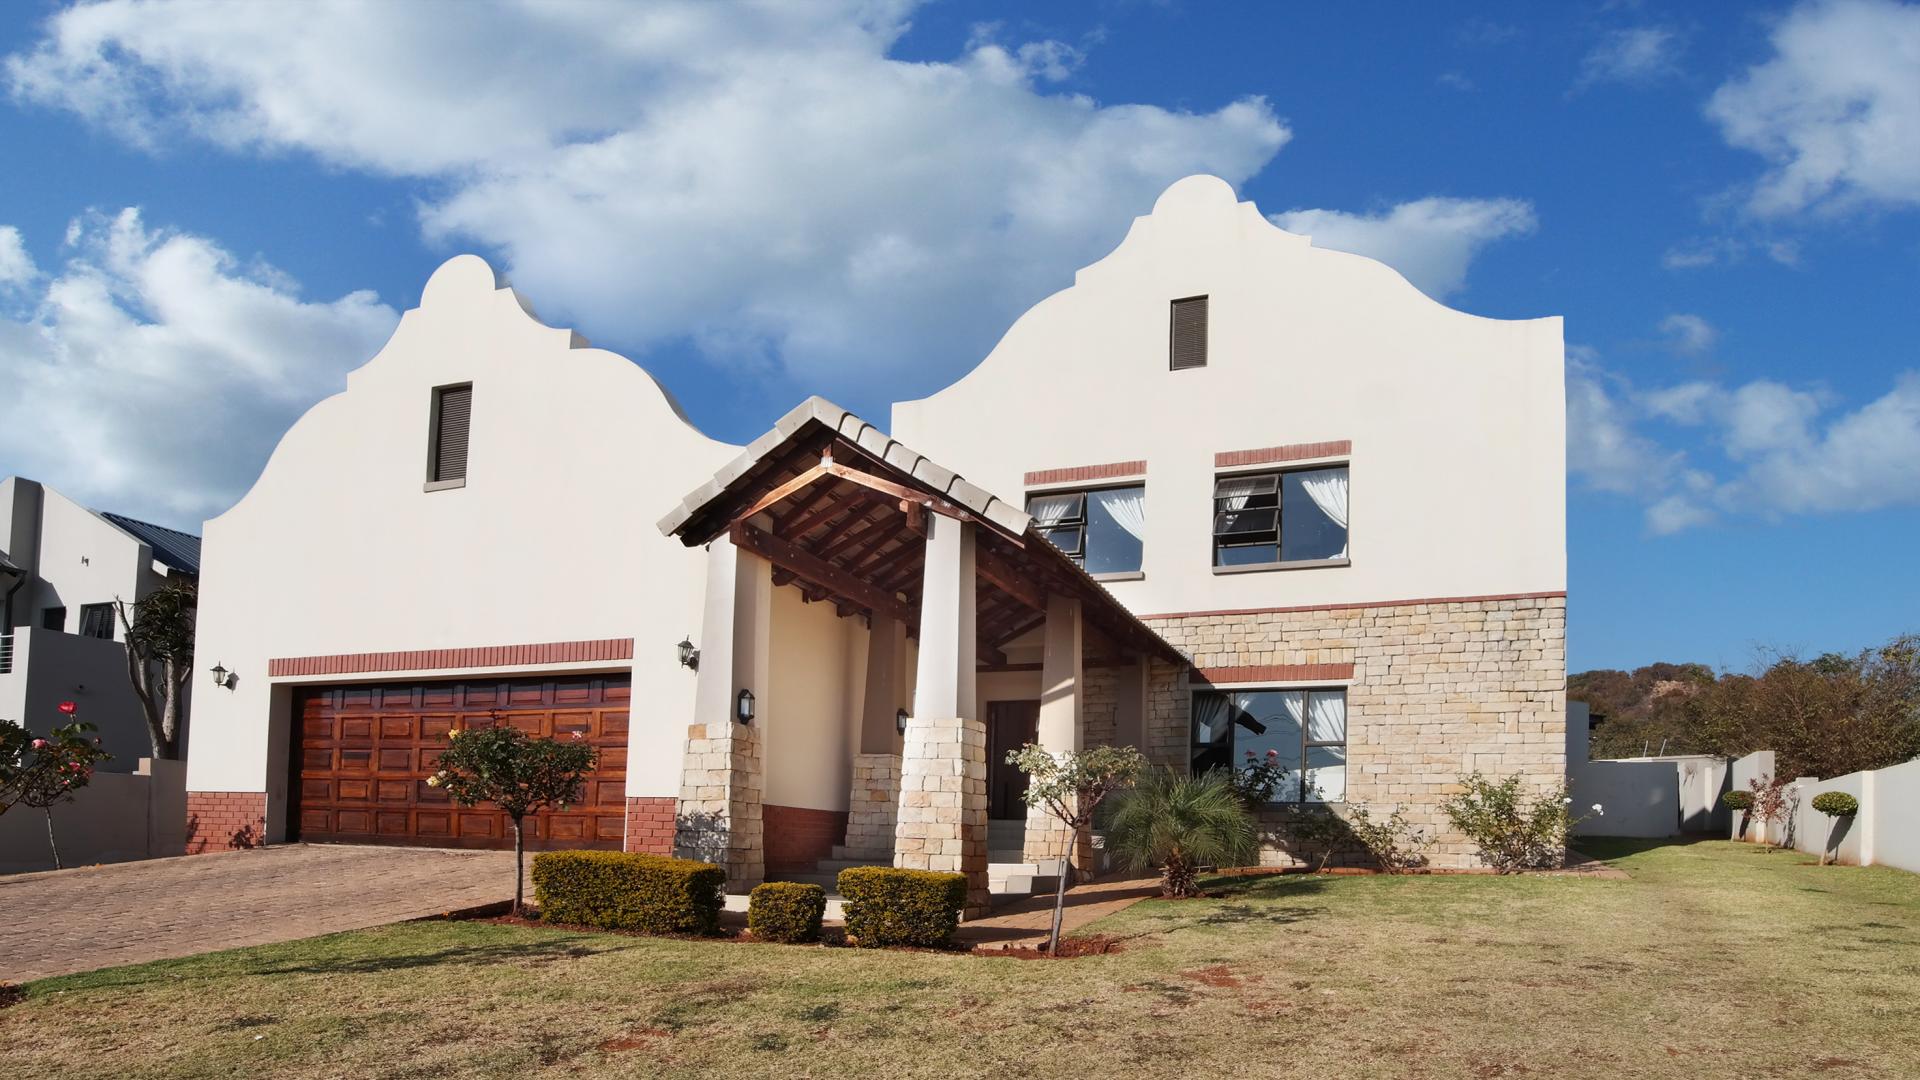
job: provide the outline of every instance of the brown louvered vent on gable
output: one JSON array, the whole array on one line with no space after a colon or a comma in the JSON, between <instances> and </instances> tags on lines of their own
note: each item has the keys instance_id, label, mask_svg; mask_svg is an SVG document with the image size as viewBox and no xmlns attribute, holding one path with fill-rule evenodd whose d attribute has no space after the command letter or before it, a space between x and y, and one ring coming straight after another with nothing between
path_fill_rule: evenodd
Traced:
<instances>
[{"instance_id":1,"label":"brown louvered vent on gable","mask_svg":"<svg viewBox=\"0 0 1920 1080\"><path fill-rule=\"evenodd\" d=\"M472 392L471 384L437 388L434 392L432 438L429 475L432 482L441 483L466 479Z\"/></svg>"},{"instance_id":2,"label":"brown louvered vent on gable","mask_svg":"<svg viewBox=\"0 0 1920 1080\"><path fill-rule=\"evenodd\" d=\"M1175 371L1206 366L1208 361L1208 296L1200 296L1171 301L1170 368Z\"/></svg>"}]
</instances>

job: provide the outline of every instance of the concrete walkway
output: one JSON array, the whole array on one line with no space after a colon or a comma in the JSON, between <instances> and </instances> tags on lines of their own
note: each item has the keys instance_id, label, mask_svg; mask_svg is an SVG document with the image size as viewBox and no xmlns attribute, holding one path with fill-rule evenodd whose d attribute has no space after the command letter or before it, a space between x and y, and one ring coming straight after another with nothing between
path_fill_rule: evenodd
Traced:
<instances>
[{"instance_id":1,"label":"concrete walkway","mask_svg":"<svg viewBox=\"0 0 1920 1080\"><path fill-rule=\"evenodd\" d=\"M0 982L16 982L107 967L284 941L414 919L511 899L512 852L292 844L256 849L0 877Z\"/></svg>"},{"instance_id":2,"label":"concrete walkway","mask_svg":"<svg viewBox=\"0 0 1920 1080\"><path fill-rule=\"evenodd\" d=\"M1012 904L985 918L963 922L955 934L956 944L980 950L1044 946L1051 924L1055 895L1049 891ZM1160 884L1158 877L1137 879L1109 878L1070 888L1067 894L1062 926L1063 937L1139 901L1159 894Z\"/></svg>"}]
</instances>

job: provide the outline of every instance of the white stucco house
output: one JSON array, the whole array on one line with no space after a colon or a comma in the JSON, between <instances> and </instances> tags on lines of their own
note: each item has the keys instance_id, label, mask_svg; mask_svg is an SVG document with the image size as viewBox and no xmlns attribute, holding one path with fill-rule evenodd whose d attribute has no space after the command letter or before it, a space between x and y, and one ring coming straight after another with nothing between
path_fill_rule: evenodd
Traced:
<instances>
[{"instance_id":1,"label":"white stucco house","mask_svg":"<svg viewBox=\"0 0 1920 1080\"><path fill-rule=\"evenodd\" d=\"M1119 741L1175 769L1206 768L1273 751L1292 772L1280 799L1400 803L1442 836L1437 863L1465 865L1472 851L1444 829L1436 804L1462 772L1519 773L1548 786L1564 777L1564 403L1560 320L1486 320L1438 305L1386 266L1278 230L1219 179L1193 176L1170 187L1113 252L1024 314L975 370L930 398L897 404L884 428L816 397L745 448L706 438L641 367L540 322L477 256L443 264L385 348L289 430L249 494L206 526L198 656L236 672L232 686L196 686L188 810L199 848L243 837L486 847L509 841L498 815L452 807L422 783L449 726L502 722L590 738L603 752L586 801L539 822L537 845L696 851L726 863L734 887L866 861L965 871L983 901L995 863L1030 866L1058 857L1070 840L1028 821L1003 750L1032 739L1055 749Z\"/></svg>"},{"instance_id":2,"label":"white stucco house","mask_svg":"<svg viewBox=\"0 0 1920 1080\"><path fill-rule=\"evenodd\" d=\"M133 605L169 579L198 578L199 538L114 513L91 511L40 482L15 476L0 480L0 716L40 732L67 719L58 712L60 702L74 701L78 719L94 724L113 759L100 767L109 772L132 772L152 749L145 717L129 678L124 631L113 608L116 599Z\"/></svg>"}]
</instances>

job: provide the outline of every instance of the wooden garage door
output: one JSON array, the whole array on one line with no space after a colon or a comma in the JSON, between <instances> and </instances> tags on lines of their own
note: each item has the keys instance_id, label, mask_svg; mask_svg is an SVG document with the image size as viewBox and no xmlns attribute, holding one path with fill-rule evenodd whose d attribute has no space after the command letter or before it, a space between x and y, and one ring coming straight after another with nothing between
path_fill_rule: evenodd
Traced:
<instances>
[{"instance_id":1,"label":"wooden garage door","mask_svg":"<svg viewBox=\"0 0 1920 1080\"><path fill-rule=\"evenodd\" d=\"M507 722L536 737L581 735L599 749L598 763L578 804L525 819L528 848L619 848L622 843L630 681L629 677L489 678L454 682L410 682L300 688L294 701L298 737L292 740L290 832L308 841L488 848L512 847L512 829L507 817L487 804L465 809L426 783L454 725L470 730Z\"/></svg>"}]
</instances>

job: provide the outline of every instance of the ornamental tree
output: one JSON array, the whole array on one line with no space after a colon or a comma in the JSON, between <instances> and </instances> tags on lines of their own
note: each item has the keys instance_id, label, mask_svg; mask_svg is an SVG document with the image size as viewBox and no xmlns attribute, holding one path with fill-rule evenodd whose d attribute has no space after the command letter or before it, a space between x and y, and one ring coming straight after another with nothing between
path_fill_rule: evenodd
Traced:
<instances>
[{"instance_id":1,"label":"ornamental tree","mask_svg":"<svg viewBox=\"0 0 1920 1080\"><path fill-rule=\"evenodd\" d=\"M576 733L572 739L533 738L508 724L448 732L449 746L440 754L436 772L427 779L428 786L445 789L458 804L470 807L483 802L494 804L509 817L514 830L515 856L513 915L522 915L524 903L524 849L523 820L527 814L555 807L564 809L579 797L586 776L597 762L597 751Z\"/></svg>"},{"instance_id":2,"label":"ornamental tree","mask_svg":"<svg viewBox=\"0 0 1920 1080\"><path fill-rule=\"evenodd\" d=\"M55 870L62 868L52 810L59 803L71 801L75 793L89 783L97 764L112 757L103 748L92 724L75 721L52 729L46 736L35 737L15 723L0 721L0 813L17 804L43 810ZM59 710L69 718L77 713L73 702L62 702Z\"/></svg>"},{"instance_id":3,"label":"ornamental tree","mask_svg":"<svg viewBox=\"0 0 1920 1080\"><path fill-rule=\"evenodd\" d=\"M1853 795L1838 791L1828 791L1816 795L1810 803L1813 809L1834 819L1830 829L1828 841L1822 850L1820 864L1825 865L1837 858L1837 843L1843 827L1842 819L1851 818L1859 812L1859 802Z\"/></svg>"},{"instance_id":4,"label":"ornamental tree","mask_svg":"<svg viewBox=\"0 0 1920 1080\"><path fill-rule=\"evenodd\" d=\"M1096 809L1110 793L1133 784L1145 767L1145 759L1136 747L1099 746L1082 751L1067 751L1057 754L1031 743L1008 753L1006 761L1028 775L1029 782L1023 799L1028 807L1040 809L1062 823L1076 841L1082 830L1091 827ZM1055 904L1047 951L1056 953L1063 919L1065 891L1073 872L1072 857L1075 844L1071 841L1058 878Z\"/></svg>"}]
</instances>

